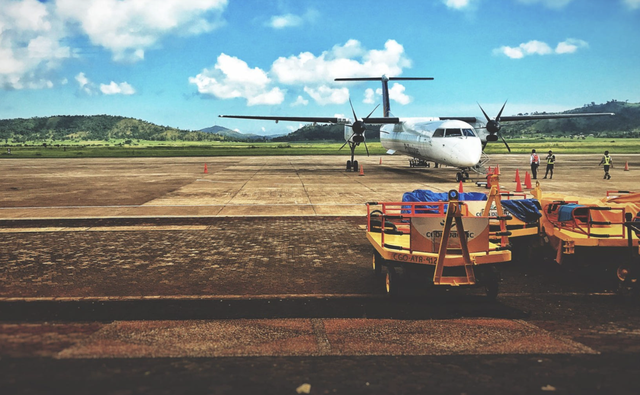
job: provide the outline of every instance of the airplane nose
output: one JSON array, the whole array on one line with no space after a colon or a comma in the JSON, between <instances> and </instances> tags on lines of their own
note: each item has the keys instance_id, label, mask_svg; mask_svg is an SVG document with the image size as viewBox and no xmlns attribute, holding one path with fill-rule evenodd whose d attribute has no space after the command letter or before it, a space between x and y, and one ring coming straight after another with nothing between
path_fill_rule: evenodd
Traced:
<instances>
[{"instance_id":1,"label":"airplane nose","mask_svg":"<svg viewBox=\"0 0 640 395\"><path fill-rule=\"evenodd\" d=\"M471 167L477 165L480 161L482 153L482 147L481 142L479 138L466 138L458 145L459 157L462 163L461 167Z\"/></svg>"}]
</instances>

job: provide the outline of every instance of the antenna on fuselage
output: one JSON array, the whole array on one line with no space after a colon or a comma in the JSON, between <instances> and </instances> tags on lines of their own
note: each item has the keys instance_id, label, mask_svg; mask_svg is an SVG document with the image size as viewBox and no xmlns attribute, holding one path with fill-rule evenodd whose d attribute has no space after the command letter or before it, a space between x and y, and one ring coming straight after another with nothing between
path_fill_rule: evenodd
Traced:
<instances>
[{"instance_id":1,"label":"antenna on fuselage","mask_svg":"<svg viewBox=\"0 0 640 395\"><path fill-rule=\"evenodd\" d=\"M389 90L388 85L388 81L405 80L433 80L433 77L387 77L385 74L381 77L366 77L344 78L336 78L335 81L376 81L380 80L382 83L383 117L391 117L390 111Z\"/></svg>"}]
</instances>

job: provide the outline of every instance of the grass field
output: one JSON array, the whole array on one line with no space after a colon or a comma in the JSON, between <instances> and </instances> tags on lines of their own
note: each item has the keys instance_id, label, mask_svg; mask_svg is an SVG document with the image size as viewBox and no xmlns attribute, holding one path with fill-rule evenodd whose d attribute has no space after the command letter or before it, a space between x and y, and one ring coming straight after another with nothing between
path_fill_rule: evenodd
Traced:
<instances>
[{"instance_id":1,"label":"grass field","mask_svg":"<svg viewBox=\"0 0 640 395\"><path fill-rule=\"evenodd\" d=\"M65 158L88 157L172 157L195 156L249 156L296 155L349 155L348 147L338 150L343 144L338 142L298 142L284 143L262 142L243 143L233 142L171 142L145 141L132 145L120 145L122 142L79 142L73 143L48 141L46 147L41 143L34 142L26 145L4 145L0 150L0 158ZM563 139L507 140L512 153L529 153L533 147L542 154L551 149L557 153L569 154L600 153L607 149L614 154L640 153L640 139L609 139L588 138L584 140ZM485 152L489 154L509 153L501 141L487 145ZM386 151L379 142L368 142L370 155L383 155ZM359 146L355 152L360 155L365 154L364 146Z\"/></svg>"}]
</instances>

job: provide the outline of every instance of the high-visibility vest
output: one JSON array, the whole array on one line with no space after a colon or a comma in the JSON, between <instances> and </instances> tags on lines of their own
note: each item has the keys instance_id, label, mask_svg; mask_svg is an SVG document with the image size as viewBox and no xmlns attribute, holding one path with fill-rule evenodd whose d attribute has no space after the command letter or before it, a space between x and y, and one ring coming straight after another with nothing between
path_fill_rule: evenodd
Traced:
<instances>
[{"instance_id":1,"label":"high-visibility vest","mask_svg":"<svg viewBox=\"0 0 640 395\"><path fill-rule=\"evenodd\" d=\"M611 161L611 157L607 155L605 155L603 159L604 163L604 165L610 165Z\"/></svg>"},{"instance_id":2,"label":"high-visibility vest","mask_svg":"<svg viewBox=\"0 0 640 395\"><path fill-rule=\"evenodd\" d=\"M547 158L547 164L554 164L555 158L555 156L553 155L548 155Z\"/></svg>"}]
</instances>

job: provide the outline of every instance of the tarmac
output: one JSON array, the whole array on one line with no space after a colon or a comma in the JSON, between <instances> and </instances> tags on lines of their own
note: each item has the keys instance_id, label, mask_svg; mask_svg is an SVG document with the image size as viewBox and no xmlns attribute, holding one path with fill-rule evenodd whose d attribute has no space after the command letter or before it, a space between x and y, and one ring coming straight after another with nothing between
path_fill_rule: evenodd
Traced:
<instances>
[{"instance_id":1,"label":"tarmac","mask_svg":"<svg viewBox=\"0 0 640 395\"><path fill-rule=\"evenodd\" d=\"M496 302L489 301L479 289L408 290L397 300L389 300L371 270L371 248L364 234L366 202L400 201L403 193L415 189L458 190L453 168L410 168L406 157L358 157L364 173L345 172L343 156L0 160L0 357L0 385L11 393L301 393L310 385L310 393L536 393L552 391L568 393L638 393L640 386L633 378L640 372L640 308L637 301L621 301L601 271L569 272L546 260L527 264L516 262L502 264L501 292ZM598 155L559 155L553 179L539 180L543 191L601 198L609 191L636 190L640 155L617 156L611 180L603 180ZM529 155L495 155L490 165L499 165L502 189L514 191L516 168L523 182ZM474 183L485 177L463 183L464 191L486 191Z\"/></svg>"}]
</instances>

